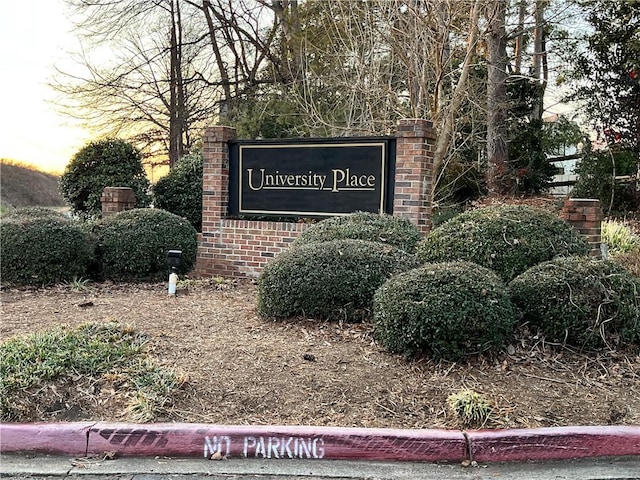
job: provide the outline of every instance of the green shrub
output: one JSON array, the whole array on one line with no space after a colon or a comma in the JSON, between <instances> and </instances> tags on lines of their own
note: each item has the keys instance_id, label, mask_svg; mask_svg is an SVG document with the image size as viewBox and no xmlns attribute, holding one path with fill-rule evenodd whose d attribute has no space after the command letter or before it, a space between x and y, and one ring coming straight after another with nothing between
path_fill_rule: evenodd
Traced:
<instances>
[{"instance_id":1,"label":"green shrub","mask_svg":"<svg viewBox=\"0 0 640 480\"><path fill-rule=\"evenodd\" d=\"M153 188L155 206L185 218L199 231L201 231L202 217L202 192L203 160L201 154L191 154L181 158L168 174L159 180Z\"/></svg>"},{"instance_id":2,"label":"green shrub","mask_svg":"<svg viewBox=\"0 0 640 480\"><path fill-rule=\"evenodd\" d=\"M87 234L79 225L69 220L53 216L47 217L31 217L11 216L0 221L0 236L2 240L2 246L0 266L0 275L3 284L24 285L45 285L72 280L85 274L92 255Z\"/></svg>"},{"instance_id":3,"label":"green shrub","mask_svg":"<svg viewBox=\"0 0 640 480\"><path fill-rule=\"evenodd\" d=\"M410 356L425 353L437 359L456 360L462 356L501 347L506 339L512 332L516 317L516 311L502 282L494 272L470 262L447 262L427 265L395 276L379 288L374 297L374 337L391 352L404 353Z\"/></svg>"},{"instance_id":4,"label":"green shrub","mask_svg":"<svg viewBox=\"0 0 640 480\"><path fill-rule=\"evenodd\" d=\"M137 209L124 211L96 222L92 228L98 244L97 254L104 278L123 280L148 280L165 278L169 271L166 255L168 250L174 249L182 250L182 264L178 272L183 273L190 271L195 262L197 250L197 233L193 227L186 219L160 209Z\"/></svg>"},{"instance_id":5,"label":"green shrub","mask_svg":"<svg viewBox=\"0 0 640 480\"><path fill-rule=\"evenodd\" d=\"M18 208L3 215L2 219L9 218L51 218L66 219L70 218L63 213L59 211L49 208L37 206L32 207L26 207Z\"/></svg>"},{"instance_id":6,"label":"green shrub","mask_svg":"<svg viewBox=\"0 0 640 480\"><path fill-rule=\"evenodd\" d=\"M345 216L328 218L312 226L308 229L294 241L294 246L318 242L342 239L356 239L383 243L391 245L410 253L414 252L416 245L420 239L420 234L416 226L406 218L362 212L359 212Z\"/></svg>"},{"instance_id":7,"label":"green shrub","mask_svg":"<svg viewBox=\"0 0 640 480\"><path fill-rule=\"evenodd\" d=\"M308 317L322 319L356 321L360 320L369 315L375 290L392 274L412 268L417 265L414 256L389 245L361 240L345 239L303 245L285 252L275 259L264 268L258 283L258 310L261 315L267 317L285 318L304 315Z\"/></svg>"},{"instance_id":8,"label":"green shrub","mask_svg":"<svg viewBox=\"0 0 640 480\"><path fill-rule=\"evenodd\" d=\"M452 205L450 206L439 207L434 207L432 213L432 227L436 228L441 225L450 220L456 216L462 213L463 210L461 206L457 205Z\"/></svg>"},{"instance_id":9,"label":"green shrub","mask_svg":"<svg viewBox=\"0 0 640 480\"><path fill-rule=\"evenodd\" d=\"M600 348L606 346L624 346L630 344L640 345L640 281L628 273L623 267L612 261L604 261L586 257L557 259L535 266L513 280L508 287L514 304L522 311L530 328L538 328L548 341L560 343L579 348Z\"/></svg>"},{"instance_id":10,"label":"green shrub","mask_svg":"<svg viewBox=\"0 0 640 480\"><path fill-rule=\"evenodd\" d=\"M587 254L590 247L571 226L554 215L542 210L526 206L493 206L466 212L457 216L435 229L422 241L418 244L417 255L422 263L462 260L470 261L494 270L503 280L509 281L532 266L558 256L581 255Z\"/></svg>"},{"instance_id":11,"label":"green shrub","mask_svg":"<svg viewBox=\"0 0 640 480\"><path fill-rule=\"evenodd\" d=\"M147 207L150 203L150 198L147 192L149 185L144 169L140 152L132 145L126 141L114 139L109 139L89 143L77 152L69 163L60 179L60 192L62 196L70 205L73 213L83 218L96 218L100 216L102 207L100 198L105 187L128 187L134 190L136 202L136 207Z\"/></svg>"}]
</instances>

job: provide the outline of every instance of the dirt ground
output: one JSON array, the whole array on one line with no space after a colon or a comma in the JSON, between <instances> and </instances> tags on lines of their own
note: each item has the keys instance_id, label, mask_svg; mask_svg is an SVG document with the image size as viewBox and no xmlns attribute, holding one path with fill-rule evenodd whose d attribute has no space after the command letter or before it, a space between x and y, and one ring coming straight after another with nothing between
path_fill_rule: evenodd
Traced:
<instances>
[{"instance_id":1,"label":"dirt ground","mask_svg":"<svg viewBox=\"0 0 640 480\"><path fill-rule=\"evenodd\" d=\"M458 363L412 360L386 353L371 338L371 324L331 324L305 320L275 322L259 318L255 313L256 287L249 283L221 286L207 283L180 288L176 297L169 297L164 284L138 285L89 284L84 292L68 286L34 290L5 289L0 294L2 311L1 340L66 324L73 326L88 322L118 322L150 336L150 355L159 363L173 367L189 379L157 421L199 422L221 424L264 424L415 428L458 428L455 418L446 410L446 397L463 389L473 389L486 395L496 407L487 428L610 424L640 424L640 357L617 353L585 354L564 350L535 337L515 338L503 353L470 358ZM43 410L33 420L83 420L128 421L117 386L79 381L33 393L42 397Z\"/></svg>"}]
</instances>

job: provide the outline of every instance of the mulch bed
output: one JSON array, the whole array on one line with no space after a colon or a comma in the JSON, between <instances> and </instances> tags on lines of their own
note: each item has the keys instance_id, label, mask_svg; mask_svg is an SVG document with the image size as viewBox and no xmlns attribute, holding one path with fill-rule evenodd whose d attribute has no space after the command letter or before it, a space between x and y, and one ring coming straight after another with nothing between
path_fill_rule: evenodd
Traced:
<instances>
[{"instance_id":1,"label":"mulch bed","mask_svg":"<svg viewBox=\"0 0 640 480\"><path fill-rule=\"evenodd\" d=\"M496 408L486 428L611 424L640 425L640 356L615 352L588 354L569 351L530 334L515 336L503 353L471 357L459 363L435 362L425 358L412 360L387 353L372 340L370 323L350 324L323 323L306 319L278 323L256 316L256 286L250 283L191 282L174 297L167 296L166 284L92 284L84 291L66 285L45 289L5 289L0 292L2 304L1 339L41 331L62 324L75 326L88 322L119 322L149 336L149 355L157 362L176 369L189 380L155 420L223 424L265 424L413 428L459 428L458 420L446 409L446 397L463 389L473 389L487 396ZM20 421L84 420L127 421L126 400L117 385L107 379L77 378L31 392L33 409Z\"/></svg>"}]
</instances>

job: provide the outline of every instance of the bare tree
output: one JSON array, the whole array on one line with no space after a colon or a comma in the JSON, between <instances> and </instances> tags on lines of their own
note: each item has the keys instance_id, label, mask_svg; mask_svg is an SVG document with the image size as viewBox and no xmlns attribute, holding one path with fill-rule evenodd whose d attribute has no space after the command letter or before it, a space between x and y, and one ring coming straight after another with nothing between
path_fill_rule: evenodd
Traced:
<instances>
[{"instance_id":1,"label":"bare tree","mask_svg":"<svg viewBox=\"0 0 640 480\"><path fill-rule=\"evenodd\" d=\"M242 100L245 95L258 84L280 82L282 78L280 71L272 75L267 75L264 70L279 69L280 59L272 49L278 26L273 16L271 8L259 1L247 0L204 0L200 1L182 0L187 4L199 9L206 22L206 33L218 73L218 79L209 81L210 85L220 87L222 92L220 100L222 116L231 113L235 102Z\"/></svg>"},{"instance_id":2,"label":"bare tree","mask_svg":"<svg viewBox=\"0 0 640 480\"><path fill-rule=\"evenodd\" d=\"M67 0L73 9L83 50L74 55L75 65L60 69L53 85L61 95L59 103L63 112L82 120L89 129L100 136L120 136L134 141L152 162L164 162L167 154L171 165L191 148L195 131L211 118L215 111L218 94L213 88L202 89L208 79L217 76L210 66L206 37L201 34L202 26L194 22L192 12L188 14L189 22L185 22L180 0L133 0L97 1ZM103 53L109 51L108 57Z\"/></svg>"},{"instance_id":3,"label":"bare tree","mask_svg":"<svg viewBox=\"0 0 640 480\"><path fill-rule=\"evenodd\" d=\"M458 126L458 114L464 102L469 101L469 75L476 59L481 0L444 0L436 2L388 0L367 2L305 2L297 7L296 27L287 26L287 32L296 31L300 38L297 44L303 54L302 75L299 80L300 87L291 92L304 115L310 132L334 135L385 134L392 132L398 119L404 117L432 118L439 133L435 167L439 169L451 153L452 139ZM291 17L277 12L281 22L289 21ZM287 42L293 35L288 33L282 36Z\"/></svg>"}]
</instances>

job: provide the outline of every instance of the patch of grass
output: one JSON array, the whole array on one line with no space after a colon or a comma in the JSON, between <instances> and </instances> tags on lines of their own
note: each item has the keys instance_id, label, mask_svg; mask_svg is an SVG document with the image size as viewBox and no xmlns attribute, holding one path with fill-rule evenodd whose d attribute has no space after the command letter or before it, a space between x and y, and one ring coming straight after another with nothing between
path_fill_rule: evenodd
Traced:
<instances>
[{"instance_id":1,"label":"patch of grass","mask_svg":"<svg viewBox=\"0 0 640 480\"><path fill-rule=\"evenodd\" d=\"M615 220L606 220L601 223L601 229L602 241L607 244L610 252L614 254L619 253L627 253L636 251L640 252L640 237L634 234L629 226L623 222Z\"/></svg>"},{"instance_id":2,"label":"patch of grass","mask_svg":"<svg viewBox=\"0 0 640 480\"><path fill-rule=\"evenodd\" d=\"M180 278L177 283L177 290L197 290L207 288L224 289L231 288L237 285L237 280L216 276L218 277L202 278Z\"/></svg>"},{"instance_id":3,"label":"patch of grass","mask_svg":"<svg viewBox=\"0 0 640 480\"><path fill-rule=\"evenodd\" d=\"M147 360L142 360L136 363L134 370L135 375L132 375L131 382L134 388L135 392L133 396L130 400L125 412L133 421L140 422L145 422L152 421L156 416L158 411L164 409L170 402L172 393L184 383L184 379L178 376L171 370L159 368Z\"/></svg>"},{"instance_id":4,"label":"patch of grass","mask_svg":"<svg viewBox=\"0 0 640 480\"><path fill-rule=\"evenodd\" d=\"M490 402L482 395L472 390L464 390L457 393L449 395L447 402L449 409L462 427L482 427L486 424L494 410Z\"/></svg>"},{"instance_id":5,"label":"patch of grass","mask_svg":"<svg viewBox=\"0 0 640 480\"><path fill-rule=\"evenodd\" d=\"M74 329L61 327L23 337L11 338L0 345L0 420L21 420L30 404L38 401L37 395L31 393L61 379L87 377L108 379L116 376L125 379L123 385L130 390L132 398L143 396L148 399L144 409L131 408L132 419L139 421L151 421L167 402L173 390L181 384L173 371L154 365L146 356L145 346L148 338L136 333L132 328L113 324L86 324Z\"/></svg>"},{"instance_id":6,"label":"patch of grass","mask_svg":"<svg viewBox=\"0 0 640 480\"><path fill-rule=\"evenodd\" d=\"M74 291L81 292L90 290L89 286L92 280L81 277L75 277L72 281L66 282Z\"/></svg>"}]
</instances>

